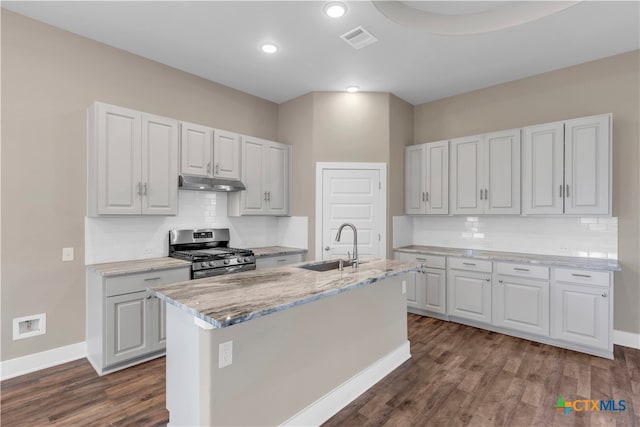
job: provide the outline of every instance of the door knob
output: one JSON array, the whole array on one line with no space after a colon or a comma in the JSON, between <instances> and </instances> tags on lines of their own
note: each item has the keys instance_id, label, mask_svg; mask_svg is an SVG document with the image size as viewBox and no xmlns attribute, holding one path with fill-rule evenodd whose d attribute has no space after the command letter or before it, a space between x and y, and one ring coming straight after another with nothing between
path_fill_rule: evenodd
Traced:
<instances>
[{"instance_id":1,"label":"door knob","mask_svg":"<svg viewBox=\"0 0 640 427\"><path fill-rule=\"evenodd\" d=\"M329 246L325 246L324 250L327 251L331 250L330 249L330 247Z\"/></svg>"}]
</instances>

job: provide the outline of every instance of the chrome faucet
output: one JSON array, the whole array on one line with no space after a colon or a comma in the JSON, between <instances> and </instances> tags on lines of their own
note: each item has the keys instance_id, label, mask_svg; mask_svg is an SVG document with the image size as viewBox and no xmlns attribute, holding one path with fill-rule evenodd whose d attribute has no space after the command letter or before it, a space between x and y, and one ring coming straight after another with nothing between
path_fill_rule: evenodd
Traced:
<instances>
[{"instance_id":1,"label":"chrome faucet","mask_svg":"<svg viewBox=\"0 0 640 427\"><path fill-rule=\"evenodd\" d=\"M348 226L348 227L352 228L354 237L353 238L353 259L349 259L352 263L352 267L357 268L359 265L358 253L357 244L357 229L353 224L349 223L343 223L339 228L336 235L335 239L338 243L341 237L341 233L344 227Z\"/></svg>"}]
</instances>

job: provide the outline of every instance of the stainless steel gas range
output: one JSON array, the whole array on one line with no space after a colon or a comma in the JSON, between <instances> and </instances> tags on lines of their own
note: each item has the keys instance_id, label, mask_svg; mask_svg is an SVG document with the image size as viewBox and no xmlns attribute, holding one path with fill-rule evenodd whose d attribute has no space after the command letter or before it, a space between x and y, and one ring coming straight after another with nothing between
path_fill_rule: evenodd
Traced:
<instances>
[{"instance_id":1,"label":"stainless steel gas range","mask_svg":"<svg viewBox=\"0 0 640 427\"><path fill-rule=\"evenodd\" d=\"M232 248L228 246L230 240L229 229L187 229L183 230L169 230L169 256L192 262L191 279L228 274L236 272L252 270L256 269L255 258L252 250Z\"/></svg>"}]
</instances>

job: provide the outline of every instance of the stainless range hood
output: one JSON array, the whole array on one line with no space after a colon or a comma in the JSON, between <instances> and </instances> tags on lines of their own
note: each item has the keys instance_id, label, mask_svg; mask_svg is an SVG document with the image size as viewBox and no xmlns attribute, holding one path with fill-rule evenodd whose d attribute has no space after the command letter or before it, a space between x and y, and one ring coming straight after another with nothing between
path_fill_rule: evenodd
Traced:
<instances>
[{"instance_id":1,"label":"stainless range hood","mask_svg":"<svg viewBox=\"0 0 640 427\"><path fill-rule=\"evenodd\" d=\"M179 189L202 191L228 192L241 191L247 189L241 181L232 179L206 177L190 175L179 175Z\"/></svg>"}]
</instances>

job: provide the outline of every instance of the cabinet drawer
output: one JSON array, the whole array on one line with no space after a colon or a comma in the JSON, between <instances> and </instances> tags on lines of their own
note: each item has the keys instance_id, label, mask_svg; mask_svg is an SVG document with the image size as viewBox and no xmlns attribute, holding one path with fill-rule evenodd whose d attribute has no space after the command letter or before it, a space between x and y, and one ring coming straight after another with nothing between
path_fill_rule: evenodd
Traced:
<instances>
[{"instance_id":1,"label":"cabinet drawer","mask_svg":"<svg viewBox=\"0 0 640 427\"><path fill-rule=\"evenodd\" d=\"M147 287L155 286L179 282L189 280L189 267L183 268L152 271L141 273L136 273L115 277L110 277L105 280L105 291L107 297L142 291L146 290Z\"/></svg>"},{"instance_id":2,"label":"cabinet drawer","mask_svg":"<svg viewBox=\"0 0 640 427\"><path fill-rule=\"evenodd\" d=\"M555 271L555 277L556 281L594 285L608 287L610 284L610 272L575 269L569 269L557 268Z\"/></svg>"},{"instance_id":3,"label":"cabinet drawer","mask_svg":"<svg viewBox=\"0 0 640 427\"><path fill-rule=\"evenodd\" d=\"M439 269L446 269L446 257L442 256L430 255L416 255L412 258L417 262L422 263L424 267Z\"/></svg>"},{"instance_id":4,"label":"cabinet drawer","mask_svg":"<svg viewBox=\"0 0 640 427\"><path fill-rule=\"evenodd\" d=\"M515 276L549 280L549 267L535 266L528 264L513 264L500 262L496 262L496 272L499 274Z\"/></svg>"},{"instance_id":5,"label":"cabinet drawer","mask_svg":"<svg viewBox=\"0 0 640 427\"><path fill-rule=\"evenodd\" d=\"M411 253L399 252L395 252L395 259L407 262L416 262L422 264L427 268L446 269L446 256L431 255L427 255Z\"/></svg>"},{"instance_id":6,"label":"cabinet drawer","mask_svg":"<svg viewBox=\"0 0 640 427\"><path fill-rule=\"evenodd\" d=\"M472 259L474 258L449 258L449 267L453 269L484 272L491 273L492 271L492 263L491 261Z\"/></svg>"}]
</instances>

